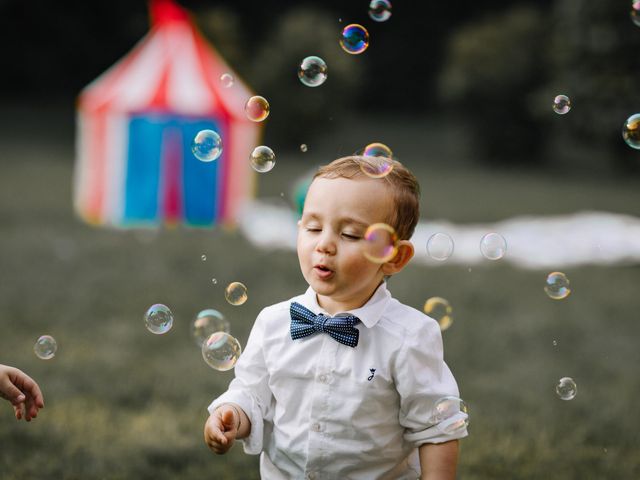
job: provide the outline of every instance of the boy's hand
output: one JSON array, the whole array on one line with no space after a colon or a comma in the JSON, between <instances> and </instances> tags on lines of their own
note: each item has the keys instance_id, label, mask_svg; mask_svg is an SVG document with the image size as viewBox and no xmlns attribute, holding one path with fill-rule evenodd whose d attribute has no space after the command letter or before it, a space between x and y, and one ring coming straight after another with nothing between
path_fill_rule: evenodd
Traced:
<instances>
[{"instance_id":1,"label":"boy's hand","mask_svg":"<svg viewBox=\"0 0 640 480\"><path fill-rule=\"evenodd\" d=\"M27 421L31 421L32 418L36 418L40 408L44 408L44 399L38 384L30 377L20 370L16 368L4 365L0 365L0 397L7 399L13 406L16 418L19 420L23 418Z\"/></svg>"},{"instance_id":2,"label":"boy's hand","mask_svg":"<svg viewBox=\"0 0 640 480\"><path fill-rule=\"evenodd\" d=\"M224 454L231 448L237 436L240 419L235 408L229 405L222 405L215 410L210 416L205 424L204 433L204 438L206 443L211 450L217 454Z\"/></svg>"}]
</instances>

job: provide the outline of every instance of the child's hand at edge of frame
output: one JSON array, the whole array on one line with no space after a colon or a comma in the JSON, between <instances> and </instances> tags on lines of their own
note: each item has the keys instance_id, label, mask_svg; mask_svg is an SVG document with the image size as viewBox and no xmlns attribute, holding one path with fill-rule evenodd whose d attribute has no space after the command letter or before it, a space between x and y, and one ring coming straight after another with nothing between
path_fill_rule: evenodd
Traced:
<instances>
[{"instance_id":1,"label":"child's hand at edge of frame","mask_svg":"<svg viewBox=\"0 0 640 480\"><path fill-rule=\"evenodd\" d=\"M234 408L228 405L222 405L215 410L209 417L205 424L204 433L205 442L212 451L217 454L224 454L231 448L238 434L238 425L240 420Z\"/></svg>"},{"instance_id":2,"label":"child's hand at edge of frame","mask_svg":"<svg viewBox=\"0 0 640 480\"><path fill-rule=\"evenodd\" d=\"M16 368L0 364L0 397L7 399L13 406L17 421L23 418L28 422L37 417L39 408L44 408L44 399L39 386L32 378L20 370Z\"/></svg>"}]
</instances>

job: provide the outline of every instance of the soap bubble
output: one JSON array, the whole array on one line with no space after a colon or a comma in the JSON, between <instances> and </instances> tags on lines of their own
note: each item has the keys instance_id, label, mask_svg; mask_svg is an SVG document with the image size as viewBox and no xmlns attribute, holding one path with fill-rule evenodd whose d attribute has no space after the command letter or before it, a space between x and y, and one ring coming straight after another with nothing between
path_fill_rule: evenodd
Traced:
<instances>
[{"instance_id":1,"label":"soap bubble","mask_svg":"<svg viewBox=\"0 0 640 480\"><path fill-rule=\"evenodd\" d=\"M57 342L52 336L48 335L41 335L37 340L34 346L34 351L37 357L44 360L48 360L54 357L57 350Z\"/></svg>"},{"instance_id":2,"label":"soap bubble","mask_svg":"<svg viewBox=\"0 0 640 480\"><path fill-rule=\"evenodd\" d=\"M223 150L221 137L218 133L212 130L205 129L197 133L192 142L191 147L192 152L196 158L204 162L210 162L219 158Z\"/></svg>"},{"instance_id":3,"label":"soap bubble","mask_svg":"<svg viewBox=\"0 0 640 480\"><path fill-rule=\"evenodd\" d=\"M266 146L257 146L252 152L250 156L250 160L251 166L255 171L262 173L266 173L273 169L275 165L275 155L272 149Z\"/></svg>"},{"instance_id":4,"label":"soap bubble","mask_svg":"<svg viewBox=\"0 0 640 480\"><path fill-rule=\"evenodd\" d=\"M239 282L232 282L226 287L225 292L225 297L228 303L232 305L237 306L241 305L245 303L248 297L247 293L247 289L245 285Z\"/></svg>"},{"instance_id":5,"label":"soap bubble","mask_svg":"<svg viewBox=\"0 0 640 480\"><path fill-rule=\"evenodd\" d=\"M163 334L167 332L172 328L173 322L173 315L170 309L166 306L162 304L154 304L149 308L145 314L144 319L146 327L149 331L155 334Z\"/></svg>"},{"instance_id":6,"label":"soap bubble","mask_svg":"<svg viewBox=\"0 0 640 480\"><path fill-rule=\"evenodd\" d=\"M431 418L431 422L442 432L446 434L452 434L465 429L469 423L469 414L468 407L465 401L458 397L454 396L445 396L436 401Z\"/></svg>"},{"instance_id":7,"label":"soap bubble","mask_svg":"<svg viewBox=\"0 0 640 480\"><path fill-rule=\"evenodd\" d=\"M576 397L577 391L577 386L575 382L572 378L568 377L561 378L556 386L556 392L560 399L565 400L571 400Z\"/></svg>"},{"instance_id":8,"label":"soap bubble","mask_svg":"<svg viewBox=\"0 0 640 480\"><path fill-rule=\"evenodd\" d=\"M394 228L384 223L377 223L369 226L364 234L363 253L365 257L371 262L381 264L389 261L394 258L397 252L397 248L396 243L398 238Z\"/></svg>"},{"instance_id":9,"label":"soap bubble","mask_svg":"<svg viewBox=\"0 0 640 480\"><path fill-rule=\"evenodd\" d=\"M447 233L439 232L432 235L427 242L427 252L429 256L435 260L441 261L445 261L453 254L454 248L454 243L452 238Z\"/></svg>"},{"instance_id":10,"label":"soap bubble","mask_svg":"<svg viewBox=\"0 0 640 480\"><path fill-rule=\"evenodd\" d=\"M622 133L623 138L626 143L631 147L635 149L640 149L640 113L631 116L627 119L623 126Z\"/></svg>"},{"instance_id":11,"label":"soap bubble","mask_svg":"<svg viewBox=\"0 0 640 480\"><path fill-rule=\"evenodd\" d=\"M316 87L321 85L327 80L327 66L325 62L322 58L315 56L308 56L302 60L298 70L298 77L303 84L310 87Z\"/></svg>"},{"instance_id":12,"label":"soap bubble","mask_svg":"<svg viewBox=\"0 0 640 480\"><path fill-rule=\"evenodd\" d=\"M252 96L245 105L245 112L249 120L256 122L260 122L266 119L270 112L270 106L268 102L264 97L260 96Z\"/></svg>"},{"instance_id":13,"label":"soap bubble","mask_svg":"<svg viewBox=\"0 0 640 480\"><path fill-rule=\"evenodd\" d=\"M480 242L480 251L484 257L490 260L496 260L500 259L505 255L507 247L506 240L499 233L492 232L483 236Z\"/></svg>"},{"instance_id":14,"label":"soap bubble","mask_svg":"<svg viewBox=\"0 0 640 480\"><path fill-rule=\"evenodd\" d=\"M389 174L393 169L393 163L391 159L379 156L372 156L367 158L365 162L360 162L360 168L363 173L368 176L372 178L382 178Z\"/></svg>"},{"instance_id":15,"label":"soap bubble","mask_svg":"<svg viewBox=\"0 0 640 480\"><path fill-rule=\"evenodd\" d=\"M202 354L205 361L211 368L220 371L227 371L234 367L241 354L241 346L237 339L225 332L221 331L211 334L202 344Z\"/></svg>"},{"instance_id":16,"label":"soap bubble","mask_svg":"<svg viewBox=\"0 0 640 480\"><path fill-rule=\"evenodd\" d=\"M391 15L392 7L391 3L387 0L372 0L369 5L369 15L372 20L379 22L383 22L389 19Z\"/></svg>"},{"instance_id":17,"label":"soap bubble","mask_svg":"<svg viewBox=\"0 0 640 480\"><path fill-rule=\"evenodd\" d=\"M204 261L208 260L207 259L207 258L206 254L202 254L201 256L201 260Z\"/></svg>"},{"instance_id":18,"label":"soap bubble","mask_svg":"<svg viewBox=\"0 0 640 480\"><path fill-rule=\"evenodd\" d=\"M304 153L306 153L308 150L308 146L305 144L301 144L300 147L300 151Z\"/></svg>"},{"instance_id":19,"label":"soap bubble","mask_svg":"<svg viewBox=\"0 0 640 480\"><path fill-rule=\"evenodd\" d=\"M422 310L430 317L438 322L441 331L447 330L453 322L452 312L452 308L450 304L446 299L439 297L432 297L427 300Z\"/></svg>"},{"instance_id":20,"label":"soap bubble","mask_svg":"<svg viewBox=\"0 0 640 480\"><path fill-rule=\"evenodd\" d=\"M234 79L232 75L228 73L221 74L220 81L224 88L228 88L232 87L234 83Z\"/></svg>"},{"instance_id":21,"label":"soap bubble","mask_svg":"<svg viewBox=\"0 0 640 480\"><path fill-rule=\"evenodd\" d=\"M230 332L230 324L219 311L212 309L206 309L198 313L198 314L192 325L192 335L196 343L199 347L215 332Z\"/></svg>"},{"instance_id":22,"label":"soap bubble","mask_svg":"<svg viewBox=\"0 0 640 480\"><path fill-rule=\"evenodd\" d=\"M363 26L356 24L350 24L343 28L340 44L344 51L350 54L359 54L365 51L369 45L369 35L367 30Z\"/></svg>"},{"instance_id":23,"label":"soap bubble","mask_svg":"<svg viewBox=\"0 0 640 480\"><path fill-rule=\"evenodd\" d=\"M633 22L636 26L640 26L640 1L633 1L631 10L630 15Z\"/></svg>"},{"instance_id":24,"label":"soap bubble","mask_svg":"<svg viewBox=\"0 0 640 480\"><path fill-rule=\"evenodd\" d=\"M211 280L214 285L218 283L217 279L216 278L212 278L212 280Z\"/></svg>"},{"instance_id":25,"label":"soap bubble","mask_svg":"<svg viewBox=\"0 0 640 480\"><path fill-rule=\"evenodd\" d=\"M392 158L392 152L390 148L386 145L378 142L374 142L369 144L365 147L363 152L363 156L368 156L379 157Z\"/></svg>"},{"instance_id":26,"label":"soap bubble","mask_svg":"<svg viewBox=\"0 0 640 480\"><path fill-rule=\"evenodd\" d=\"M569 98L565 95L558 95L554 98L553 109L557 114L564 114L568 113L571 107L571 102Z\"/></svg>"},{"instance_id":27,"label":"soap bubble","mask_svg":"<svg viewBox=\"0 0 640 480\"><path fill-rule=\"evenodd\" d=\"M569 287L570 282L564 273L560 272L552 272L547 276L546 283L544 289L547 294L550 298L558 300L566 298L571 292L571 290Z\"/></svg>"}]
</instances>

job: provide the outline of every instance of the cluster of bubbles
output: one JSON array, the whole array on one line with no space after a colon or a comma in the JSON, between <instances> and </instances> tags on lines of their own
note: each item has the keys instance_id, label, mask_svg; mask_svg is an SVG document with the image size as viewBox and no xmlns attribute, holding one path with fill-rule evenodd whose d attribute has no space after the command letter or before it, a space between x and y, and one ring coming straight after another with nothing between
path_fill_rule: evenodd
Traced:
<instances>
[{"instance_id":1,"label":"cluster of bubbles","mask_svg":"<svg viewBox=\"0 0 640 480\"><path fill-rule=\"evenodd\" d=\"M446 330L453 324L452 308L450 304L446 299L439 297L430 297L425 303L423 310L427 315L437 321L442 332Z\"/></svg>"},{"instance_id":2,"label":"cluster of bubbles","mask_svg":"<svg viewBox=\"0 0 640 480\"><path fill-rule=\"evenodd\" d=\"M267 146L257 146L252 152L250 156L250 163L252 168L256 171L260 173L264 173L268 172L274 168L275 164L275 155L272 149Z\"/></svg>"},{"instance_id":3,"label":"cluster of bubbles","mask_svg":"<svg viewBox=\"0 0 640 480\"><path fill-rule=\"evenodd\" d=\"M152 333L157 334L165 334L172 328L174 319L173 314L167 306L162 304L154 304L145 312L144 320L146 328Z\"/></svg>"},{"instance_id":4,"label":"cluster of bubbles","mask_svg":"<svg viewBox=\"0 0 640 480\"><path fill-rule=\"evenodd\" d=\"M385 263L394 258L397 252L397 244L398 238L394 228L387 224L383 223L377 223L369 226L366 231L363 238L364 240L362 250L366 259L374 263L380 264Z\"/></svg>"},{"instance_id":5,"label":"cluster of bubbles","mask_svg":"<svg viewBox=\"0 0 640 480\"><path fill-rule=\"evenodd\" d=\"M448 234L444 232L436 232L429 237L426 247L427 253L432 259L439 261L444 261L450 258L454 251L455 246L452 237ZM489 260L499 260L505 256L507 249L507 243L503 236L495 232L486 233L481 239L479 245L482 256Z\"/></svg>"},{"instance_id":6,"label":"cluster of bubbles","mask_svg":"<svg viewBox=\"0 0 640 480\"><path fill-rule=\"evenodd\" d=\"M341 33L340 45L344 51L350 54L361 54L369 47L369 33L362 25L356 24L350 24L345 26Z\"/></svg>"},{"instance_id":7,"label":"cluster of bubbles","mask_svg":"<svg viewBox=\"0 0 640 480\"><path fill-rule=\"evenodd\" d=\"M377 22L382 22L387 21L391 17L392 11L392 7L391 3L387 0L372 0L369 5L369 15L371 19Z\"/></svg>"},{"instance_id":8,"label":"cluster of bubbles","mask_svg":"<svg viewBox=\"0 0 640 480\"><path fill-rule=\"evenodd\" d=\"M303 84L310 87L316 87L321 85L327 80L327 70L328 70L326 62L322 58L315 56L308 56L302 60L298 70L298 77Z\"/></svg>"},{"instance_id":9,"label":"cluster of bubbles","mask_svg":"<svg viewBox=\"0 0 640 480\"><path fill-rule=\"evenodd\" d=\"M441 432L447 434L453 434L464 430L469 424L469 410L465 401L459 397L453 396L445 396L436 401L431 415L430 422L436 425Z\"/></svg>"},{"instance_id":10,"label":"cluster of bubbles","mask_svg":"<svg viewBox=\"0 0 640 480\"><path fill-rule=\"evenodd\" d=\"M571 292L569 280L563 272L552 272L547 276L544 288L545 291L548 296L553 299L558 300L566 298Z\"/></svg>"},{"instance_id":11,"label":"cluster of bubbles","mask_svg":"<svg viewBox=\"0 0 640 480\"><path fill-rule=\"evenodd\" d=\"M222 140L219 134L212 130L206 129L198 132L191 143L191 148L192 152L197 159L204 162L210 162L219 158L223 151Z\"/></svg>"},{"instance_id":12,"label":"cluster of bubbles","mask_svg":"<svg viewBox=\"0 0 640 480\"><path fill-rule=\"evenodd\" d=\"M558 114L563 115L569 112L571 108L571 102L568 96L560 94L562 95L557 95L554 99L553 106L553 110Z\"/></svg>"},{"instance_id":13,"label":"cluster of bubbles","mask_svg":"<svg viewBox=\"0 0 640 480\"><path fill-rule=\"evenodd\" d=\"M575 382L572 378L568 377L562 377L558 382L556 386L556 392L559 398L566 401L571 400L576 397L577 391L577 386Z\"/></svg>"},{"instance_id":14,"label":"cluster of bubbles","mask_svg":"<svg viewBox=\"0 0 640 480\"><path fill-rule=\"evenodd\" d=\"M622 133L623 138L626 143L631 147L635 149L640 149L640 113L630 116L625 122L623 126Z\"/></svg>"},{"instance_id":15,"label":"cluster of bubbles","mask_svg":"<svg viewBox=\"0 0 640 480\"><path fill-rule=\"evenodd\" d=\"M48 360L53 358L57 350L57 342L52 336L48 335L43 335L39 337L34 345L34 352L38 358L44 360Z\"/></svg>"},{"instance_id":16,"label":"cluster of bubbles","mask_svg":"<svg viewBox=\"0 0 640 480\"><path fill-rule=\"evenodd\" d=\"M236 306L242 305L246 302L248 298L247 287L240 282L232 282L226 287L225 292L225 298L229 304Z\"/></svg>"}]
</instances>

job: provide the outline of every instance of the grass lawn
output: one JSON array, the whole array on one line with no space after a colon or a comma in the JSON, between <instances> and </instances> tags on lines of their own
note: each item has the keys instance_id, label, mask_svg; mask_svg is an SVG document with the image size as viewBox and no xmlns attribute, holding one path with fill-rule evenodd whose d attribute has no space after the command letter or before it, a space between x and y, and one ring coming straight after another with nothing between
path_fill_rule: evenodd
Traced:
<instances>
[{"instance_id":1,"label":"grass lawn","mask_svg":"<svg viewBox=\"0 0 640 480\"><path fill-rule=\"evenodd\" d=\"M96 229L79 222L71 211L71 146L24 148L16 141L2 150L0 185L0 362L19 367L37 379L45 392L46 407L32 424L14 421L9 404L0 402L0 476L3 480L42 479L258 479L258 458L244 455L238 445L224 457L212 455L201 441L207 403L225 389L233 374L210 370L190 337L190 323L202 308L216 308L228 317L233 334L244 344L256 315L265 306L297 294L305 288L294 252L257 250L236 232L221 230L163 230L156 233ZM411 266L389 284L396 298L419 309L430 296L443 296L453 304L455 323L444 334L446 359L457 378L471 414L470 437L462 442L459 470L461 479L640 479L640 413L635 407L640 391L640 289L640 266L588 267L565 269L574 292L564 301L549 300L542 288L547 271L519 270L504 262L477 266ZM553 214L596 209L640 215L640 190L632 180L594 180L517 172L492 172L437 160L424 162L418 148L398 153L423 181L425 215L459 222L492 221L520 214ZM260 178L260 197L288 197L293 180L317 162L333 158L337 150L310 147L307 157L284 155L272 172ZM168 335L152 335L143 327L142 314L152 303L166 303L177 319ZM50 362L37 359L31 347L41 334L51 334L58 340L59 352ZM248 286L249 300L237 308L224 302L224 286L238 280ZM573 401L560 401L554 390L559 377L572 376L579 392Z\"/></svg>"}]
</instances>

